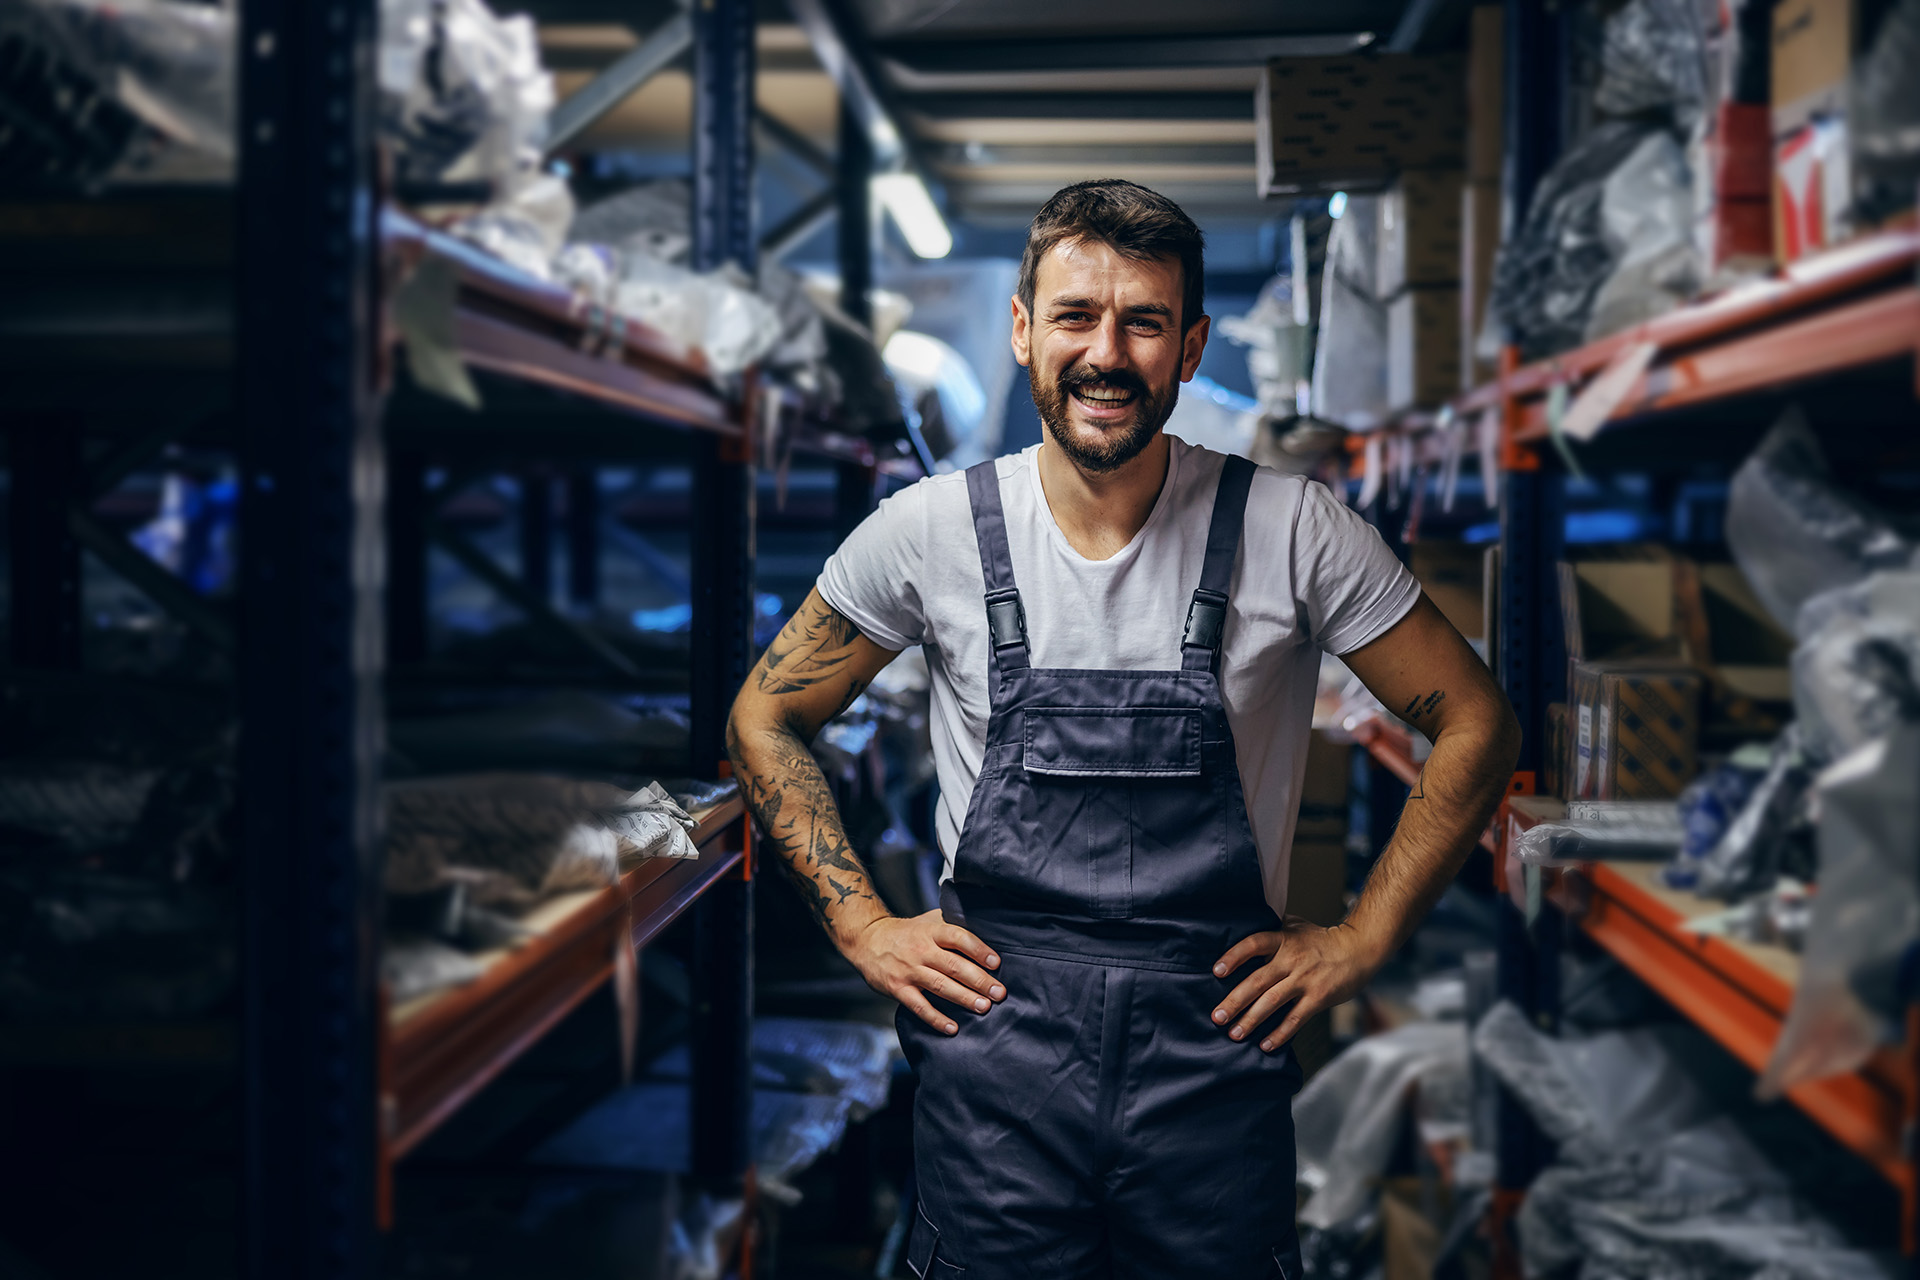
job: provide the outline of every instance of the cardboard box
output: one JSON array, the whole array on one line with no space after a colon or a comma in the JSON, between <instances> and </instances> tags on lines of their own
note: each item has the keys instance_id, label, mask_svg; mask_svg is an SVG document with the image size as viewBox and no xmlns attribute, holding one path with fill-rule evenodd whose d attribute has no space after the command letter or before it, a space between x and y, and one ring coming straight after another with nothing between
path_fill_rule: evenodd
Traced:
<instances>
[{"instance_id":1,"label":"cardboard box","mask_svg":"<svg viewBox=\"0 0 1920 1280\"><path fill-rule=\"evenodd\" d=\"M1460 347L1461 389L1469 390L1495 375L1495 362L1479 360L1474 349L1483 326L1500 242L1503 212L1501 187L1497 181L1473 180L1464 185L1461 194L1460 316L1461 320Z\"/></svg>"},{"instance_id":2,"label":"cardboard box","mask_svg":"<svg viewBox=\"0 0 1920 1280\"><path fill-rule=\"evenodd\" d=\"M1459 291L1456 286L1410 287L1388 303L1388 410L1441 404L1457 393L1460 387L1460 324Z\"/></svg>"},{"instance_id":3,"label":"cardboard box","mask_svg":"<svg viewBox=\"0 0 1920 1280\"><path fill-rule=\"evenodd\" d=\"M1697 567L1706 658L1714 677L1736 695L1761 701L1784 702L1792 699L1791 662L1795 639L1778 625L1756 596L1742 571L1734 564L1703 564ZM1682 614L1688 611L1683 597Z\"/></svg>"},{"instance_id":4,"label":"cardboard box","mask_svg":"<svg viewBox=\"0 0 1920 1280\"><path fill-rule=\"evenodd\" d=\"M1776 141L1819 118L1845 115L1846 82L1851 68L1855 36L1853 0L1780 0L1772 10L1771 83L1771 130Z\"/></svg>"},{"instance_id":5,"label":"cardboard box","mask_svg":"<svg viewBox=\"0 0 1920 1280\"><path fill-rule=\"evenodd\" d=\"M1678 659L1688 657L1676 607L1673 561L1667 560L1597 561L1559 564L1559 590L1565 645L1569 661L1654 657Z\"/></svg>"},{"instance_id":6,"label":"cardboard box","mask_svg":"<svg viewBox=\"0 0 1920 1280\"><path fill-rule=\"evenodd\" d=\"M1472 181L1498 184L1501 179L1505 148L1504 127L1504 9L1502 5L1478 5L1471 10L1468 37L1466 104L1467 126L1467 177Z\"/></svg>"},{"instance_id":7,"label":"cardboard box","mask_svg":"<svg viewBox=\"0 0 1920 1280\"><path fill-rule=\"evenodd\" d=\"M1547 710L1546 739L1542 756L1543 776L1540 780L1540 794L1564 799L1568 798L1567 786L1571 771L1573 746L1569 733L1570 708L1566 702L1549 703Z\"/></svg>"},{"instance_id":8,"label":"cardboard box","mask_svg":"<svg viewBox=\"0 0 1920 1280\"><path fill-rule=\"evenodd\" d=\"M1483 547L1444 541L1421 541L1408 548L1411 571L1425 594L1462 636L1470 640L1483 639L1485 626L1484 589L1485 556Z\"/></svg>"},{"instance_id":9,"label":"cardboard box","mask_svg":"<svg viewBox=\"0 0 1920 1280\"><path fill-rule=\"evenodd\" d=\"M1257 187L1262 196L1336 190L1378 191L1405 169L1462 168L1465 148L1465 69L1462 55L1372 53L1333 57L1291 57L1272 60L1258 82L1255 100Z\"/></svg>"},{"instance_id":10,"label":"cardboard box","mask_svg":"<svg viewBox=\"0 0 1920 1280\"><path fill-rule=\"evenodd\" d=\"M1461 191L1465 179L1461 170L1427 170L1404 172L1378 202L1376 291L1379 297L1392 298L1408 286L1457 285L1462 258Z\"/></svg>"},{"instance_id":11,"label":"cardboard box","mask_svg":"<svg viewBox=\"0 0 1920 1280\"><path fill-rule=\"evenodd\" d=\"M1655 799L1675 796L1697 774L1702 676L1688 665L1657 659L1576 662L1570 692L1571 731L1574 741L1569 799Z\"/></svg>"},{"instance_id":12,"label":"cardboard box","mask_svg":"<svg viewBox=\"0 0 1920 1280\"><path fill-rule=\"evenodd\" d=\"M1689 166L1695 177L1694 239L1709 281L1726 282L1771 268L1775 251L1772 223L1772 146L1769 110L1764 104L1723 101L1689 144Z\"/></svg>"}]
</instances>

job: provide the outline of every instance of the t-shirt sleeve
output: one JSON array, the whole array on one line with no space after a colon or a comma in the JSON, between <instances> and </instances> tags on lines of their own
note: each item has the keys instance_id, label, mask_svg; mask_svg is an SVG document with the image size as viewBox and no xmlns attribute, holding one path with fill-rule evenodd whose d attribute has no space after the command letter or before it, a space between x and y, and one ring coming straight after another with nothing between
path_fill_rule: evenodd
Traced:
<instances>
[{"instance_id":1,"label":"t-shirt sleeve","mask_svg":"<svg viewBox=\"0 0 1920 1280\"><path fill-rule=\"evenodd\" d=\"M1310 623L1311 634L1322 649L1337 656L1351 652L1378 638L1408 613L1420 595L1420 585L1376 531L1320 483L1306 481L1297 519L1294 542L1294 577L1298 601Z\"/></svg>"},{"instance_id":2,"label":"t-shirt sleeve","mask_svg":"<svg viewBox=\"0 0 1920 1280\"><path fill-rule=\"evenodd\" d=\"M843 542L826 563L816 585L826 602L856 625L870 639L885 648L898 651L923 642L925 629L925 610L918 586L922 580L927 493L924 481L883 500Z\"/></svg>"}]
</instances>

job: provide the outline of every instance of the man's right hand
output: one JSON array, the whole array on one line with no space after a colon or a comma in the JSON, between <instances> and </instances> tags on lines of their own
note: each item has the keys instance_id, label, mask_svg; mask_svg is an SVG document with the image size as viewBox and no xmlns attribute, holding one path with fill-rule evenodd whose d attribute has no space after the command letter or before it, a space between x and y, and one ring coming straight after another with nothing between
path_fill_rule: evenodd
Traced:
<instances>
[{"instance_id":1,"label":"man's right hand","mask_svg":"<svg viewBox=\"0 0 1920 1280\"><path fill-rule=\"evenodd\" d=\"M1005 989L989 972L999 966L999 957L970 931L946 923L937 909L912 918L882 916L865 925L846 953L872 988L896 1000L935 1029L949 1035L957 1034L958 1026L929 1002L928 994L983 1015L1006 995Z\"/></svg>"}]
</instances>

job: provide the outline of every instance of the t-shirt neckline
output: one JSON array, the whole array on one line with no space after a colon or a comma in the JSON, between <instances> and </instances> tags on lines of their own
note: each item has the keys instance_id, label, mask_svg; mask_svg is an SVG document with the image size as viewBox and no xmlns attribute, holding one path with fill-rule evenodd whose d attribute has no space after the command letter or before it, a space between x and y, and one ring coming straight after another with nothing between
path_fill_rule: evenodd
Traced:
<instances>
[{"instance_id":1,"label":"t-shirt neckline","mask_svg":"<svg viewBox=\"0 0 1920 1280\"><path fill-rule=\"evenodd\" d=\"M1163 518L1164 511L1169 507L1178 478L1184 450L1178 447L1185 442L1168 435L1169 447L1167 472L1154 506L1146 520L1128 543L1108 558L1097 560L1086 557L1075 548L1061 530L1052 511L1039 475L1038 455L1045 442L1029 447L1027 468L1033 497L1042 516L1042 522L1053 545L1076 565L1095 569L1122 565L1136 557L1147 536Z\"/></svg>"}]
</instances>

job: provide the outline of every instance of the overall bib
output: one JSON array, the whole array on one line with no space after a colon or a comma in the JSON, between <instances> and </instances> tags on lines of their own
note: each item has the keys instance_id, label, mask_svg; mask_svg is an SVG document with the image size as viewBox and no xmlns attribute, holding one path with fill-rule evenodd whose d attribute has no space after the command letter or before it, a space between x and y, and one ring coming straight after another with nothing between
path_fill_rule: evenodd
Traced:
<instances>
[{"instance_id":1,"label":"overall bib","mask_svg":"<svg viewBox=\"0 0 1920 1280\"><path fill-rule=\"evenodd\" d=\"M906 1258L916 1277L1059 1280L1118 1277L1298 1280L1291 1098L1301 1079L1289 1049L1263 1054L1256 1035L1235 1043L1210 1013L1244 973L1217 980L1210 967L1237 940L1280 924L1267 902L1216 672L1229 585L1254 466L1229 457L1215 499L1201 579L1188 613L1179 671L1036 669L1030 666L1025 620L1011 566L997 476L991 461L966 473L984 575L992 657L987 748L941 905L948 920L972 930L998 952L1006 999L983 1016L934 1000L960 1030L949 1038L902 1010L896 1024L918 1082L914 1122L918 1199Z\"/></svg>"}]
</instances>

